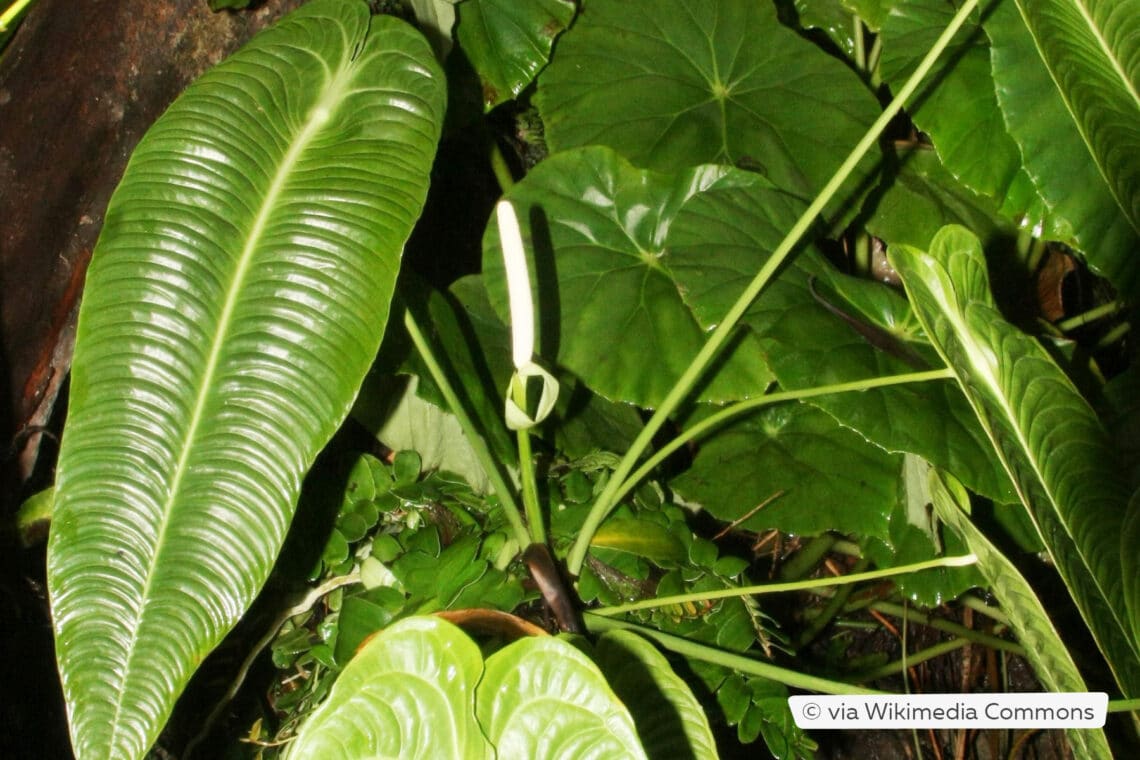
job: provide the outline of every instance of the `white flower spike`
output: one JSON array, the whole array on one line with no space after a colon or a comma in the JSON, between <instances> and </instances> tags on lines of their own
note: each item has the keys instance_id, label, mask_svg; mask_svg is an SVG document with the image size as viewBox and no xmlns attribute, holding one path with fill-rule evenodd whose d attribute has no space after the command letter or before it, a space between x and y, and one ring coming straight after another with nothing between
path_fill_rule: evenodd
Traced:
<instances>
[{"instance_id":1,"label":"white flower spike","mask_svg":"<svg viewBox=\"0 0 1140 760\"><path fill-rule=\"evenodd\" d=\"M527 261L517 218L512 205L506 200L497 203L496 212L508 287L512 342L512 358L515 369L506 393L505 414L508 427L515 430L524 430L534 426L547 417L553 408L559 392L559 385L556 379L533 361L535 339L534 312ZM515 398L525 398L526 380L530 377L541 377L543 386L535 416L531 417L516 403Z\"/></svg>"}]
</instances>

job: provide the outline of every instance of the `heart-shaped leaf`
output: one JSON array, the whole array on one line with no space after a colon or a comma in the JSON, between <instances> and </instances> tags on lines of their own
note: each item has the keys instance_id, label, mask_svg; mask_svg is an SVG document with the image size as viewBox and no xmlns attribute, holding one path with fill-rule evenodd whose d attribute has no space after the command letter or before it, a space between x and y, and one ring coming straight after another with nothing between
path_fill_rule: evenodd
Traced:
<instances>
[{"instance_id":1,"label":"heart-shaped leaf","mask_svg":"<svg viewBox=\"0 0 1140 760\"><path fill-rule=\"evenodd\" d=\"M339 676L326 701L305 722L295 741L290 745L287 757L298 759L358 760L380 757L390 758L419 757L472 759L496 757L493 749L484 737L472 709L476 689L483 672L483 656L474 642L455 626L435 617L415 617L401 620L368 640Z\"/></svg>"},{"instance_id":2,"label":"heart-shaped leaf","mask_svg":"<svg viewBox=\"0 0 1140 760\"><path fill-rule=\"evenodd\" d=\"M140 758L153 742L190 675L245 611L268 576L291 520L303 475L346 415L381 340L404 243L422 206L444 109L444 82L424 38L392 17L371 19L365 2L316 0L288 17L192 85L142 139L111 202L90 269L77 331L68 419L58 466L56 512L47 559L57 653L78 758Z\"/></svg>"},{"instance_id":3,"label":"heart-shaped leaf","mask_svg":"<svg viewBox=\"0 0 1140 760\"><path fill-rule=\"evenodd\" d=\"M632 719L626 708L611 690L602 674L593 662L567 642L551 637L533 637L519 640L487 658L484 676L476 692L476 712L481 726L501 757L520 758L557 758L580 757L613 758L646 758Z\"/></svg>"}]
</instances>

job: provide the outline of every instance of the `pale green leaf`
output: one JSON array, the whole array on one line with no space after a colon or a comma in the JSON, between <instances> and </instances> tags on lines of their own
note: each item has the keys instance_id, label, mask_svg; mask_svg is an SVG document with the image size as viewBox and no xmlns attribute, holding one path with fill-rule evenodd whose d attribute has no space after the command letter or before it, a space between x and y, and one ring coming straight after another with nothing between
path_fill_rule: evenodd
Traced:
<instances>
[{"instance_id":1,"label":"pale green leaf","mask_svg":"<svg viewBox=\"0 0 1140 760\"><path fill-rule=\"evenodd\" d=\"M656 561L683 561L687 556L686 548L675 534L667 527L651 520L642 518L614 515L605 521L595 533L590 546L611 549Z\"/></svg>"},{"instance_id":2,"label":"pale green leaf","mask_svg":"<svg viewBox=\"0 0 1140 760\"><path fill-rule=\"evenodd\" d=\"M300 732L289 748L286 757L298 760L362 760L374 758L449 758L471 760L496 757L483 735L472 708L476 688L483 671L483 657L475 643L454 625L435 617L414 617L399 621L367 641L340 674L325 702L304 723Z\"/></svg>"},{"instance_id":3,"label":"pale green leaf","mask_svg":"<svg viewBox=\"0 0 1140 760\"><path fill-rule=\"evenodd\" d=\"M646 757L630 714L610 688L596 665L568 642L550 636L518 640L487 659L484 676L476 690L476 714L485 733L502 758L528 758L532 760L553 760L560 758L599 760Z\"/></svg>"},{"instance_id":4,"label":"pale green leaf","mask_svg":"<svg viewBox=\"0 0 1140 760\"><path fill-rule=\"evenodd\" d=\"M1140 693L1140 650L1127 615L1137 608L1134 585L1126 585L1120 573L1120 544L1128 492L1109 439L1091 408L1041 345L1004 320L991 298L985 260L978 239L963 228L951 226L937 234L928 253L900 245L890 251L890 260L901 275L926 331L956 375L1035 524L1053 560L1126 695Z\"/></svg>"},{"instance_id":5,"label":"pale green leaf","mask_svg":"<svg viewBox=\"0 0 1140 760\"><path fill-rule=\"evenodd\" d=\"M380 423L373 428L376 438L393 450L413 450L421 456L423 471L445 470L460 476L478 493L488 493L489 481L457 418L449 412L419 397L416 392L420 379L416 377L399 377L385 387L390 406Z\"/></svg>"},{"instance_id":6,"label":"pale green leaf","mask_svg":"<svg viewBox=\"0 0 1140 760\"><path fill-rule=\"evenodd\" d=\"M651 758L664 760L680 757L702 760L718 758L715 741L704 709L689 687L674 671L671 665L652 643L629 631L611 631L604 634L596 645L594 658L616 693L629 706L647 755Z\"/></svg>"},{"instance_id":7,"label":"pale green leaf","mask_svg":"<svg viewBox=\"0 0 1140 760\"><path fill-rule=\"evenodd\" d=\"M454 44L453 35L456 17L455 5L459 0L408 0L412 12L416 20L416 24L430 41L439 61L445 61Z\"/></svg>"},{"instance_id":8,"label":"pale green leaf","mask_svg":"<svg viewBox=\"0 0 1140 760\"><path fill-rule=\"evenodd\" d=\"M965 510L969 510L969 497L958 483L949 483L934 470L929 473L930 490L935 511L939 518L963 538L969 551L977 556L976 570L983 575L1002 607L1018 640L1023 646L1037 678L1047 690L1055 692L1087 692L1088 688L1043 606L1028 583L1015 566L970 520ZM1112 756L1102 729L1074 729L1066 732L1077 758L1106 758Z\"/></svg>"},{"instance_id":9,"label":"pale green leaf","mask_svg":"<svg viewBox=\"0 0 1140 760\"><path fill-rule=\"evenodd\" d=\"M402 248L422 207L445 104L442 77L420 33L394 18L370 18L365 2L316 0L282 21L189 87L141 141L112 200L90 268L77 330L69 411L58 468L56 514L49 545L47 574L54 615L57 654L76 756L96 760L143 757L194 670L244 613L269 574L293 515L303 475L346 415L383 335Z\"/></svg>"}]
</instances>

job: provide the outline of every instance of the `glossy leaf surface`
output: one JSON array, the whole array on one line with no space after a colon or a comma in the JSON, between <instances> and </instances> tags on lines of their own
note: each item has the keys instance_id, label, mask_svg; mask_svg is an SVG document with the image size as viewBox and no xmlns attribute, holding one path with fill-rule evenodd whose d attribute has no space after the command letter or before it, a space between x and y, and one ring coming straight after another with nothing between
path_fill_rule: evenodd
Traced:
<instances>
[{"instance_id":1,"label":"glossy leaf surface","mask_svg":"<svg viewBox=\"0 0 1140 760\"><path fill-rule=\"evenodd\" d=\"M684 747L689 751L683 756L698 760L718 758L715 741L704 710L688 686L674 671L670 663L651 643L629 631L610 631L603 635L596 646L594 657L616 693L630 708L646 753L651 758L665 759L679 756L679 748Z\"/></svg>"},{"instance_id":2,"label":"glossy leaf surface","mask_svg":"<svg viewBox=\"0 0 1140 760\"><path fill-rule=\"evenodd\" d=\"M595 147L555 154L539 165L507 194L519 213L539 318L539 355L568 367L596 392L609 399L653 407L661 401L704 342L706 332L694 318L671 275L668 242L671 222L686 199L714 184L753 180L752 175L722 167L703 166L672 176L637 169L608 148ZM761 392L770 378L750 337L746 336L726 354L720 373L700 392L704 400L719 401L743 398ZM491 223L484 237L484 270L488 293L501 318L506 320L507 296L496 225Z\"/></svg>"},{"instance_id":3,"label":"glossy leaf surface","mask_svg":"<svg viewBox=\"0 0 1140 760\"><path fill-rule=\"evenodd\" d=\"M485 672L476 692L476 712L481 726L500 757L534 758L538 760L561 758L646 758L630 714L610 688L597 665L569 643L553 637L534 637L518 640L487 658Z\"/></svg>"},{"instance_id":4,"label":"glossy leaf surface","mask_svg":"<svg viewBox=\"0 0 1140 760\"><path fill-rule=\"evenodd\" d=\"M1023 167L1018 146L1008 132L993 89L988 40L975 21L964 25L915 97L908 112L918 127L930 136L945 168L968 189L995 200L1007 218L1032 228L1040 228L1046 237L1055 237L1033 183ZM880 69L884 80L897 87L910 75L955 14L955 6L941 0L911 0L893 5L882 27L883 52Z\"/></svg>"},{"instance_id":5,"label":"glossy leaf surface","mask_svg":"<svg viewBox=\"0 0 1140 760\"><path fill-rule=\"evenodd\" d=\"M1105 183L1134 232L1140 232L1140 0L1018 0L1017 6L1084 142L1096 163Z\"/></svg>"},{"instance_id":6,"label":"glossy leaf surface","mask_svg":"<svg viewBox=\"0 0 1140 760\"><path fill-rule=\"evenodd\" d=\"M742 321L757 334L766 361L784 390L795 390L936 368L939 363L905 299L884 285L843 275L827 264L816 250L802 251L759 297ZM801 208L797 201L754 182L712 187L688 200L679 212L670 232L667 261L687 304L691 306L700 324L711 327L720 320L793 223ZM989 454L983 435L960 392L948 380L817 397L810 401L887 451L915 453L958 474L981 493L1007 500L1013 497L1007 480Z\"/></svg>"},{"instance_id":7,"label":"glossy leaf surface","mask_svg":"<svg viewBox=\"0 0 1140 760\"><path fill-rule=\"evenodd\" d=\"M950 226L936 235L929 253L898 245L889 256L902 276L920 319L967 395L1053 559L1126 695L1135 695L1140 687L1140 655L1128 615L1138 607L1121 575L1121 537L1128 493L1106 433L1094 413L1042 346L1004 320L991 298L985 260L977 239L963 228Z\"/></svg>"},{"instance_id":8,"label":"glossy leaf surface","mask_svg":"<svg viewBox=\"0 0 1140 760\"><path fill-rule=\"evenodd\" d=\"M992 44L992 65L998 100L1008 128L1020 148L1027 169L1054 218L1052 225L1057 237L1082 252L1092 269L1104 276L1131 298L1140 293L1140 267L1136 267L1136 251L1140 241L1140 99L1140 4L1132 0L1078 4L1069 0L1046 2L998 3L985 25ZM1079 7L1088 11L1082 18L1074 19ZM1028 29L1025 18L1033 18Z\"/></svg>"},{"instance_id":9,"label":"glossy leaf surface","mask_svg":"<svg viewBox=\"0 0 1140 760\"><path fill-rule=\"evenodd\" d=\"M482 81L484 108L489 109L518 95L547 63L554 40L570 23L574 15L575 4L569 0L468 0L458 5L459 19L457 34L460 44Z\"/></svg>"},{"instance_id":10,"label":"glossy leaf surface","mask_svg":"<svg viewBox=\"0 0 1140 760\"><path fill-rule=\"evenodd\" d=\"M444 106L442 77L422 36L400 21L370 17L364 2L317 0L291 15L191 86L143 138L113 198L89 272L77 335L68 423L58 468L56 518L49 547L48 572L59 662L76 754L81 758L141 757L154 740L191 673L245 611L269 573L292 517L303 474L346 415L383 334L402 247L423 204Z\"/></svg>"},{"instance_id":11,"label":"glossy leaf surface","mask_svg":"<svg viewBox=\"0 0 1140 760\"><path fill-rule=\"evenodd\" d=\"M732 164L761 173L778 186L808 199L821 188L879 113L876 101L851 70L777 22L775 6L769 3L668 0L649 4L596 0L559 42L558 54L539 79L539 108L545 123L547 142L553 151L600 143L611 147L638 166L667 171L708 163ZM869 158L847 183L848 190L859 186L873 163Z\"/></svg>"},{"instance_id":12,"label":"glossy leaf surface","mask_svg":"<svg viewBox=\"0 0 1140 760\"><path fill-rule=\"evenodd\" d=\"M482 734L473 709L474 692L483 672L483 656L474 642L455 626L435 617L414 617L399 621L367 641L340 674L328 698L304 724L286 757L295 759L362 760L366 758L495 758L495 753Z\"/></svg>"}]
</instances>

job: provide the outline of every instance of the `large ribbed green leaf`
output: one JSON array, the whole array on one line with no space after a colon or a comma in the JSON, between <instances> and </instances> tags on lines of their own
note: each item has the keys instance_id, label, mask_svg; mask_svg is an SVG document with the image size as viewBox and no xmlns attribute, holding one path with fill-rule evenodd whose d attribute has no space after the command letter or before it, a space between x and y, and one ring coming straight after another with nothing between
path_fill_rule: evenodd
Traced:
<instances>
[{"instance_id":1,"label":"large ribbed green leaf","mask_svg":"<svg viewBox=\"0 0 1140 760\"><path fill-rule=\"evenodd\" d=\"M366 758L438 758L442 760L481 760L496 756L477 722L474 709L475 692L484 672L483 657L477 645L456 626L439 618L425 616L402 619L365 642L338 678L325 702L307 719L287 755L290 760L362 760Z\"/></svg>"},{"instance_id":2,"label":"large ribbed green leaf","mask_svg":"<svg viewBox=\"0 0 1140 760\"><path fill-rule=\"evenodd\" d=\"M985 259L978 239L962 227L948 226L935 235L929 254L906 246L894 246L888 256L902 277L926 332L956 375L1060 573L1126 695L1140 695L1140 650L1129 619L1129 609L1136 609L1136 586L1121 579L1121 537L1129 492L1105 432L1094 412L1042 346L1002 318L990 295Z\"/></svg>"},{"instance_id":3,"label":"large ribbed green leaf","mask_svg":"<svg viewBox=\"0 0 1140 760\"><path fill-rule=\"evenodd\" d=\"M1020 147L1025 166L1054 217L1053 227L1069 231L1060 237L1084 253L1091 267L1108 278L1130 298L1140 294L1140 269L1136 265L1136 253L1140 240L1140 0L1013 0L998 3L985 25L992 43L992 63L997 95L1008 130Z\"/></svg>"},{"instance_id":4,"label":"large ribbed green leaf","mask_svg":"<svg viewBox=\"0 0 1140 760\"><path fill-rule=\"evenodd\" d=\"M58 657L76 755L97 760L141 757L153 742L189 676L244 612L269 573L293 514L302 477L346 414L381 340L403 245L422 207L444 107L444 83L426 42L414 29L392 18L371 18L364 1L316 0L288 17L192 85L144 137L112 199L89 273L77 334L69 413L58 469L56 507L47 565Z\"/></svg>"}]
</instances>

